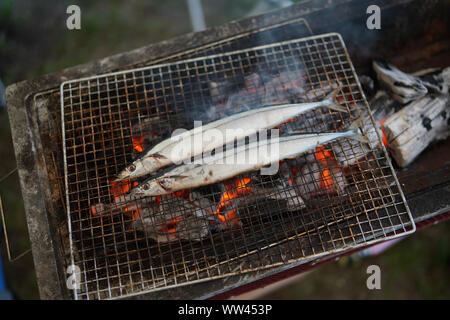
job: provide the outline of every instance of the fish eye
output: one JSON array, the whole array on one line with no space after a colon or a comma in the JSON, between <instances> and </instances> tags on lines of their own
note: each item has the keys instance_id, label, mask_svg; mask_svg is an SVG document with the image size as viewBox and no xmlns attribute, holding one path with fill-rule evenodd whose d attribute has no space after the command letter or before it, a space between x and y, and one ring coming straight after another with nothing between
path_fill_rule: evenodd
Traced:
<instances>
[{"instance_id":1,"label":"fish eye","mask_svg":"<svg viewBox=\"0 0 450 320\"><path fill-rule=\"evenodd\" d=\"M141 187L145 190L148 190L149 189L149 185L147 184L145 184Z\"/></svg>"},{"instance_id":2,"label":"fish eye","mask_svg":"<svg viewBox=\"0 0 450 320\"><path fill-rule=\"evenodd\" d=\"M134 165L130 165L129 168L130 171L132 172L136 170L136 166Z\"/></svg>"}]
</instances>

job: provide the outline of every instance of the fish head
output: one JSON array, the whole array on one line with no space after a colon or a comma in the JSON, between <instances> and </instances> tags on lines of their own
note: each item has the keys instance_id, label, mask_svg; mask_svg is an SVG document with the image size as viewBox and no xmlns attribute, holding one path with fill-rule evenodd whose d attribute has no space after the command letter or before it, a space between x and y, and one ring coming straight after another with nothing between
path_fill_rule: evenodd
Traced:
<instances>
[{"instance_id":1,"label":"fish head","mask_svg":"<svg viewBox=\"0 0 450 320\"><path fill-rule=\"evenodd\" d=\"M167 190L162 186L160 181L157 179L153 179L151 180L147 180L143 182L137 186L131 189L130 194L132 196L138 196L136 197L145 196L154 196L167 194Z\"/></svg>"},{"instance_id":2,"label":"fish head","mask_svg":"<svg viewBox=\"0 0 450 320\"><path fill-rule=\"evenodd\" d=\"M137 159L132 163L128 165L116 176L115 181L119 181L123 180L136 178L144 176L152 173L159 168L159 167L156 161L153 157L145 157L147 158Z\"/></svg>"},{"instance_id":3,"label":"fish head","mask_svg":"<svg viewBox=\"0 0 450 320\"><path fill-rule=\"evenodd\" d=\"M134 163L130 164L126 167L116 176L115 181L119 181L133 178L138 177L140 172L142 176L143 174L143 167L138 165L137 163Z\"/></svg>"}]
</instances>

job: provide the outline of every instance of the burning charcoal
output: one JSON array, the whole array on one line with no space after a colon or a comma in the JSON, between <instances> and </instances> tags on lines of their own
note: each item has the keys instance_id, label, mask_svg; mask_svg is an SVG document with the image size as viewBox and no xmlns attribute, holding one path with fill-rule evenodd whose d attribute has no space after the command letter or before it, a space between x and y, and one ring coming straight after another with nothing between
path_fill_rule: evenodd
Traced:
<instances>
[{"instance_id":1,"label":"burning charcoal","mask_svg":"<svg viewBox=\"0 0 450 320\"><path fill-rule=\"evenodd\" d=\"M268 200L276 200L278 204L283 210L288 211L296 211L301 209L305 207L304 201L298 193L297 195L296 189L290 183L288 179L286 182L279 185L271 185L273 184L264 185L257 183L251 185L251 192L248 193L245 198L245 204L247 205L261 201Z\"/></svg>"},{"instance_id":2,"label":"burning charcoal","mask_svg":"<svg viewBox=\"0 0 450 320\"><path fill-rule=\"evenodd\" d=\"M295 185L300 194L305 198L306 195L308 199L313 196L328 193L334 193L343 194L346 184L344 176L332 151L330 151L326 146L317 146L315 152L311 153L313 156L313 160L311 160L303 166L302 171L294 173L295 179Z\"/></svg>"},{"instance_id":3,"label":"burning charcoal","mask_svg":"<svg viewBox=\"0 0 450 320\"><path fill-rule=\"evenodd\" d=\"M450 81L450 67L442 69L432 69L422 70L418 72L414 73L414 75L420 78L424 84L429 90L430 92L437 93L445 94L449 93Z\"/></svg>"},{"instance_id":4,"label":"burning charcoal","mask_svg":"<svg viewBox=\"0 0 450 320\"><path fill-rule=\"evenodd\" d=\"M91 214L95 216L99 216L113 214L131 214L133 217L138 214L140 210L146 210L154 212L158 212L158 206L155 204L153 196L140 199L129 199L126 201L118 201L114 203L110 204L98 203L91 206ZM122 197L121 200L125 200Z\"/></svg>"},{"instance_id":5,"label":"burning charcoal","mask_svg":"<svg viewBox=\"0 0 450 320\"><path fill-rule=\"evenodd\" d=\"M450 105L448 95L433 96L429 95L416 101L412 102L404 108L391 116L383 123L382 127L389 145L389 150L399 166L404 167L411 163L428 145L438 138L446 138L449 133L449 125Z\"/></svg>"},{"instance_id":6,"label":"burning charcoal","mask_svg":"<svg viewBox=\"0 0 450 320\"><path fill-rule=\"evenodd\" d=\"M365 144L362 144L361 142L349 139L340 141L338 145L333 145L332 148L336 158L338 162L341 166L346 167L354 164L358 162L362 158L366 156L370 151L369 147Z\"/></svg>"},{"instance_id":7,"label":"burning charcoal","mask_svg":"<svg viewBox=\"0 0 450 320\"><path fill-rule=\"evenodd\" d=\"M369 104L372 115L374 119L377 123L381 122L389 116L402 108L403 106L399 104L396 100L392 99L385 91L378 91L375 95L370 101Z\"/></svg>"},{"instance_id":8,"label":"burning charcoal","mask_svg":"<svg viewBox=\"0 0 450 320\"><path fill-rule=\"evenodd\" d=\"M298 97L300 101L301 102L318 101L323 99L323 98L334 90L338 88L342 88L343 84L339 81L337 82L332 82L331 84L327 82L319 84L314 87L310 88L307 89L302 96Z\"/></svg>"},{"instance_id":9,"label":"burning charcoal","mask_svg":"<svg viewBox=\"0 0 450 320\"><path fill-rule=\"evenodd\" d=\"M305 208L305 203L301 196L297 194L296 190L293 186L288 184L283 186L277 186L271 191L266 193L266 199L278 200L278 202L282 202L282 207L289 211L296 211Z\"/></svg>"},{"instance_id":10,"label":"burning charcoal","mask_svg":"<svg viewBox=\"0 0 450 320\"><path fill-rule=\"evenodd\" d=\"M220 104L224 102L229 96L231 92L235 91L234 85L232 81L226 80L223 81L218 82L212 81L208 82L208 85L210 92L211 99L213 104Z\"/></svg>"},{"instance_id":11,"label":"burning charcoal","mask_svg":"<svg viewBox=\"0 0 450 320\"><path fill-rule=\"evenodd\" d=\"M317 163L312 162L305 165L295 179L295 185L301 197L307 201L315 194L320 190L319 182L320 176L320 169Z\"/></svg>"},{"instance_id":12,"label":"burning charcoal","mask_svg":"<svg viewBox=\"0 0 450 320\"><path fill-rule=\"evenodd\" d=\"M142 119L139 123L132 126L132 133L133 147L134 151L138 154L150 146L154 144L159 140L163 138L164 134L162 136L161 133L169 134L171 131L171 129L166 121L161 120L158 116Z\"/></svg>"},{"instance_id":13,"label":"burning charcoal","mask_svg":"<svg viewBox=\"0 0 450 320\"><path fill-rule=\"evenodd\" d=\"M362 88L365 95L368 100L372 98L375 94L375 85L374 80L370 77L366 75L359 75L358 78L360 82Z\"/></svg>"},{"instance_id":14,"label":"burning charcoal","mask_svg":"<svg viewBox=\"0 0 450 320\"><path fill-rule=\"evenodd\" d=\"M224 190L217 205L217 209L213 212L222 223L222 229L240 225L239 219L237 215L239 205L241 202L243 196L251 193L252 189L248 186L251 181L251 177L245 177L241 178L237 178L233 179L223 182Z\"/></svg>"},{"instance_id":15,"label":"burning charcoal","mask_svg":"<svg viewBox=\"0 0 450 320\"><path fill-rule=\"evenodd\" d=\"M280 162L279 173L280 171L280 179L277 179L277 184L274 184L272 179L268 179L268 182L263 180L268 176L255 176L249 185L250 191L247 193L245 201L247 204L265 199L276 200L284 210L291 211L299 210L305 207L304 201L299 194L298 194L293 186L292 174L290 168L295 168L296 164L299 166L305 164L305 159L298 157L299 161L294 161L297 159L289 159L291 166L287 164L287 161Z\"/></svg>"},{"instance_id":16,"label":"burning charcoal","mask_svg":"<svg viewBox=\"0 0 450 320\"><path fill-rule=\"evenodd\" d=\"M340 166L346 167L354 164L367 155L370 151L378 148L379 144L379 139L376 131L377 129L381 137L383 135L380 129L381 124L383 120L376 122L376 128L372 127L372 122L368 113L364 107L358 108L362 110L360 127L362 128L365 136L368 139L369 145L353 139L343 139L332 145L332 150L336 159ZM379 112L378 115L384 114L383 112Z\"/></svg>"},{"instance_id":17,"label":"burning charcoal","mask_svg":"<svg viewBox=\"0 0 450 320\"><path fill-rule=\"evenodd\" d=\"M265 104L263 99L265 95L266 89L262 80L259 74L254 73L245 77L243 87L229 97L226 104L226 108L229 112L233 113L246 111L258 106Z\"/></svg>"},{"instance_id":18,"label":"burning charcoal","mask_svg":"<svg viewBox=\"0 0 450 320\"><path fill-rule=\"evenodd\" d=\"M209 89L212 101L214 104L219 103L222 96L220 91L220 87L218 83L213 81L209 81L208 84Z\"/></svg>"},{"instance_id":19,"label":"burning charcoal","mask_svg":"<svg viewBox=\"0 0 450 320\"><path fill-rule=\"evenodd\" d=\"M213 106L209 112L215 111L219 110L228 114L245 111L251 108L262 104L262 100L265 95L265 88L262 80L259 74L254 73L244 77L237 83L229 80L218 82L209 82L208 84Z\"/></svg>"},{"instance_id":20,"label":"burning charcoal","mask_svg":"<svg viewBox=\"0 0 450 320\"><path fill-rule=\"evenodd\" d=\"M167 242L181 240L196 241L200 241L208 236L208 235L214 227L214 223L210 218L210 214L197 207L185 199L170 197L170 201L167 199L162 199L159 204L158 212L147 210L142 210L134 222L134 228L145 232L148 237L160 242Z\"/></svg>"},{"instance_id":21,"label":"burning charcoal","mask_svg":"<svg viewBox=\"0 0 450 320\"><path fill-rule=\"evenodd\" d=\"M377 74L377 78L381 86L385 88L392 96L395 99L402 103L406 103L423 97L428 91L422 81L418 78L401 71L394 66L387 62L379 60L374 60L372 65Z\"/></svg>"},{"instance_id":22,"label":"burning charcoal","mask_svg":"<svg viewBox=\"0 0 450 320\"><path fill-rule=\"evenodd\" d=\"M312 197L329 193L334 193L343 194L346 183L342 171L336 167L326 167L316 162L310 162L304 166L295 178L295 188L305 201L309 201Z\"/></svg>"},{"instance_id":23,"label":"burning charcoal","mask_svg":"<svg viewBox=\"0 0 450 320\"><path fill-rule=\"evenodd\" d=\"M99 203L92 205L90 209L91 209L91 214L94 215L101 215L106 213L108 207L110 206L103 204L105 203Z\"/></svg>"},{"instance_id":24,"label":"burning charcoal","mask_svg":"<svg viewBox=\"0 0 450 320\"><path fill-rule=\"evenodd\" d=\"M214 212L215 210L215 206L213 202L208 198L204 196L200 193L195 191L192 191L189 196L189 200L193 203L195 203L197 207L210 212Z\"/></svg>"},{"instance_id":25,"label":"burning charcoal","mask_svg":"<svg viewBox=\"0 0 450 320\"><path fill-rule=\"evenodd\" d=\"M285 71L280 73L276 76L268 75L263 76L265 79L265 95L263 100L263 104L285 103L296 102L301 98L303 99L305 94L305 80L304 73L300 71Z\"/></svg>"}]
</instances>

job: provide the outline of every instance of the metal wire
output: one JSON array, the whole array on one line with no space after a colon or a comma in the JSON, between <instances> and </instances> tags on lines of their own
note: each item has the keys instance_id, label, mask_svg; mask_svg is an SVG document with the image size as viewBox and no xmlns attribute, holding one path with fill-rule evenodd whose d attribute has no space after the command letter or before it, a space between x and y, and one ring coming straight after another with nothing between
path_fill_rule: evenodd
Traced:
<instances>
[{"instance_id":1,"label":"metal wire","mask_svg":"<svg viewBox=\"0 0 450 320\"><path fill-rule=\"evenodd\" d=\"M12 256L11 249L8 236L6 223L4 213L3 204L1 196L0 197L0 210L1 220L3 228L7 253L9 262L14 262L20 259L26 255L27 253L31 252L31 249L28 249L14 257Z\"/></svg>"},{"instance_id":2,"label":"metal wire","mask_svg":"<svg viewBox=\"0 0 450 320\"><path fill-rule=\"evenodd\" d=\"M72 259L82 270L81 289L74 293L76 298L87 299L113 298L265 268L322 255L414 232L414 224L378 134L374 135L374 123L342 40L338 34L327 34L222 54L120 72L66 82L61 85L61 95L67 202ZM136 156L134 139L141 138L149 123L160 139L169 136L174 128L193 126L190 120L200 117L210 121L241 108L258 106L268 95L253 94L254 89L265 88L273 102L299 101L299 92L286 93L300 78L304 87L320 92L338 82L342 85L338 98L350 111L348 116L321 110L306 114L287 124L287 128L316 131L326 126L330 131L345 128L354 120L368 114L370 121L363 126L364 135L372 138L368 152L359 144L349 144L339 141L325 146L334 153L340 151L347 162L345 179L341 178L342 165L330 160L325 165L330 174L325 179L322 166L310 153L296 159L302 166L289 162L287 167L290 177L295 180L291 188L304 190L301 197L292 195L287 187L270 189L287 181L279 174L262 180L256 174L239 175L240 182L250 180L249 188L257 195L268 189L273 190L268 200L255 201L254 195L241 194L236 208L240 224L234 228L219 230L211 229L209 223L192 216L193 210L183 197L165 196L155 205L155 199L130 201L126 204L140 210L137 218L132 218L132 207L110 208L102 215L92 215L92 207L100 203L107 205L114 203L111 179ZM177 229L173 241L164 241L170 234L149 227L143 230L136 228L136 221L142 220L145 210L155 210L150 216L161 221L159 225L170 229L170 223L182 217L191 228L185 229L186 235ZM216 207L225 192L216 186L209 186L197 192ZM342 183L331 192L317 188L331 179ZM230 95L237 93L246 100L244 105L227 103ZM230 192L239 192L237 184L231 182ZM295 176L293 170L302 168L302 175ZM260 85L251 86L257 75ZM286 206L296 202L295 211ZM191 234L203 234L200 241ZM306 205L300 208L300 197Z\"/></svg>"},{"instance_id":3,"label":"metal wire","mask_svg":"<svg viewBox=\"0 0 450 320\"><path fill-rule=\"evenodd\" d=\"M238 34L213 42L173 54L154 59L145 63L145 65L149 65L167 61L174 61L212 54L222 53L234 50L252 47L260 43L270 44L279 41L298 38L300 36L312 35L311 29L307 23L303 18L294 18L275 23L274 19L267 20L262 27ZM34 97L34 104L41 109L45 109L48 111L39 113L41 125L39 127L41 138L41 142L44 149L43 153L49 174L48 178L51 185L56 185L60 188L52 188L52 196L55 213L58 217L62 217L58 212L64 211L67 215L67 210L65 202L65 190L64 173L62 152L61 121L60 123L61 116L60 109L53 109L52 105L56 104L60 99L59 90L50 89L45 91L37 93ZM64 270L70 265L74 265L71 256L71 249L68 243L69 233L69 229L62 224L56 231L60 237L65 265ZM74 295L77 299L76 291Z\"/></svg>"}]
</instances>

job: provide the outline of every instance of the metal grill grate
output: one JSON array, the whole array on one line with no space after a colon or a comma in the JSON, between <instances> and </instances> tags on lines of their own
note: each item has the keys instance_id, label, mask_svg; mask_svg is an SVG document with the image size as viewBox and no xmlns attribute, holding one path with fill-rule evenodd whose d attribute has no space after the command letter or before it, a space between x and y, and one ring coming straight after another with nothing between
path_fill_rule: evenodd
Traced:
<instances>
[{"instance_id":1,"label":"metal grill grate","mask_svg":"<svg viewBox=\"0 0 450 320\"><path fill-rule=\"evenodd\" d=\"M401 235L414 231L414 225L394 173L383 148L342 40L338 34L327 34L239 51L66 82L61 85L61 95L66 186L72 261L81 271L80 288L74 290L75 298L90 299L114 298L294 262ZM336 84L340 85L339 101L351 111L346 115L319 109L301 116L281 127L281 133L294 128L312 132L341 130L357 119L363 119L363 133L372 140L368 146L343 140L328 144L322 149L283 163L279 174L262 178L254 173L240 175L236 180L192 190L189 195L183 194L129 201L125 205L113 205L119 193L110 180L136 156L140 149L170 135L175 128L192 128L194 120L212 121L229 114L267 103L294 102L317 99ZM212 228L210 220L194 218L192 206L217 208L222 203L225 191L237 195L227 214L234 210L239 222L232 228ZM149 214L158 221L157 228L141 228ZM333 155L325 160L319 156L325 153ZM185 224L180 228L179 217Z\"/></svg>"},{"instance_id":2,"label":"metal grill grate","mask_svg":"<svg viewBox=\"0 0 450 320\"><path fill-rule=\"evenodd\" d=\"M67 213L64 170L63 147L61 127L61 108L53 108L54 105L58 105L60 100L60 88L56 88L37 93L34 97L34 103L40 110L44 109L48 111L39 113L40 121L39 129L44 150L41 154L45 159L50 184L58 187L52 189L52 201L48 206L54 206L56 211L64 214L55 214L61 219L60 226L57 230L62 245L64 264L62 270L66 270L72 264L70 256L69 234L67 228ZM157 57L141 65L135 64L132 68L154 65L159 63L176 61L244 49L256 46L261 43L268 44L294 39L304 36L312 35L312 31L305 19L299 18L286 19L278 14L268 19L258 28L229 36L220 40L209 43L162 57Z\"/></svg>"}]
</instances>

